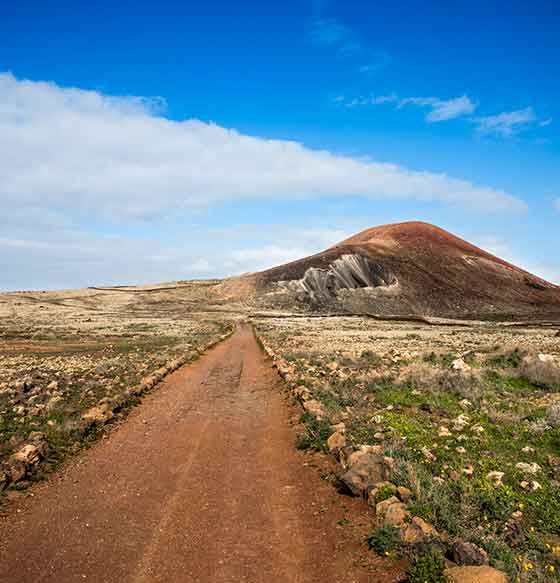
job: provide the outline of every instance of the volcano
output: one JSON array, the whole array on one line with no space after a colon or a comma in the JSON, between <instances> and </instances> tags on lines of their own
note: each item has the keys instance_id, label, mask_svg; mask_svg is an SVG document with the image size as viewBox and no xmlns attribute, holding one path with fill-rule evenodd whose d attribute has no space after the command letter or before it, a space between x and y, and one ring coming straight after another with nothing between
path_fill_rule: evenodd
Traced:
<instances>
[{"instance_id":1,"label":"volcano","mask_svg":"<svg viewBox=\"0 0 560 583\"><path fill-rule=\"evenodd\" d=\"M387 315L414 315L489 319L505 319L525 317L560 317L560 288L473 245L434 225L421 222L406 222L367 229L318 254L270 269L230 280L233 289L251 290L250 294L263 304L279 307L295 307L302 310Z\"/></svg>"}]
</instances>

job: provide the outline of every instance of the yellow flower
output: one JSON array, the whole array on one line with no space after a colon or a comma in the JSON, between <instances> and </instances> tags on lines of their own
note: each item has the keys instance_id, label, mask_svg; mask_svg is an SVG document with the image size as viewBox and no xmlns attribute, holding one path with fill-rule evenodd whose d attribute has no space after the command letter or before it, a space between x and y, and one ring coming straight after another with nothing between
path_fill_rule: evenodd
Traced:
<instances>
[{"instance_id":1,"label":"yellow flower","mask_svg":"<svg viewBox=\"0 0 560 583\"><path fill-rule=\"evenodd\" d=\"M555 569L554 565L550 565L549 564L548 569L550 572L554 572L555 570Z\"/></svg>"}]
</instances>

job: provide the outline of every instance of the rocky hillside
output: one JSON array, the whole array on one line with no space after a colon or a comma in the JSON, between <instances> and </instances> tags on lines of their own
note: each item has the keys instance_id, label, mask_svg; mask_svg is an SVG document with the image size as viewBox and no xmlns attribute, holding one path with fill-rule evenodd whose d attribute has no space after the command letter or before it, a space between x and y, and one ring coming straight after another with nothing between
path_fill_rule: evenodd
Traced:
<instances>
[{"instance_id":1,"label":"rocky hillside","mask_svg":"<svg viewBox=\"0 0 560 583\"><path fill-rule=\"evenodd\" d=\"M264 304L305 309L315 311L336 311L393 315L417 315L471 318L497 318L560 317L560 288L496 257L436 226L419 222L407 222L368 229L316 255L261 272L234 279L225 284L225 288L248 290Z\"/></svg>"}]
</instances>

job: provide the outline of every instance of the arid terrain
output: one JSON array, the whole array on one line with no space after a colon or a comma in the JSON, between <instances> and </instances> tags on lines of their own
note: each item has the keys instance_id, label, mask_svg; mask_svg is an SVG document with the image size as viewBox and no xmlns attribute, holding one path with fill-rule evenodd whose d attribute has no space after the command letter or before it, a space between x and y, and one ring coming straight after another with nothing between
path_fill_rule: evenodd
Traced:
<instances>
[{"instance_id":1,"label":"arid terrain","mask_svg":"<svg viewBox=\"0 0 560 583\"><path fill-rule=\"evenodd\" d=\"M251 581L313 582L317 581L436 582L553 582L560 577L560 289L430 226L414 223L367 231L316 256L265 272L223 280L41 292L0 293L0 581Z\"/></svg>"},{"instance_id":2,"label":"arid terrain","mask_svg":"<svg viewBox=\"0 0 560 583\"><path fill-rule=\"evenodd\" d=\"M367 499L374 516L368 542L376 551L393 556L409 554L416 563L414 574L431 573L429 581L440 581L442 567L436 558L443 554L461 564L490 564L508 573L512 581L556 581L560 562L560 342L556 328L477 322L433 325L411 322L386 322L357 317L260 317L254 319L258 335L304 409L305 430L299 435L299 449L330 452L341 464L336 480L342 490ZM371 481L382 463L388 464L383 476ZM356 451L372 458L360 467Z\"/></svg>"}]
</instances>

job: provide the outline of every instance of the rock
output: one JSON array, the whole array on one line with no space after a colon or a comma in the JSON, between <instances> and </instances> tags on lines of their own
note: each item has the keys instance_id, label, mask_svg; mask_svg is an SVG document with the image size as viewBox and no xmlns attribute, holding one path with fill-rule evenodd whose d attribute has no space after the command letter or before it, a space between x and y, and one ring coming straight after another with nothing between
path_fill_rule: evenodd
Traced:
<instances>
[{"instance_id":1,"label":"rock","mask_svg":"<svg viewBox=\"0 0 560 583\"><path fill-rule=\"evenodd\" d=\"M447 427L443 426L442 425L439 429L438 434L439 437L447 437L451 436L451 433Z\"/></svg>"},{"instance_id":2,"label":"rock","mask_svg":"<svg viewBox=\"0 0 560 583\"><path fill-rule=\"evenodd\" d=\"M444 570L444 575L448 583L508 583L508 577L502 572L488 566L464 566L460 567L455 567Z\"/></svg>"},{"instance_id":3,"label":"rock","mask_svg":"<svg viewBox=\"0 0 560 583\"><path fill-rule=\"evenodd\" d=\"M409 502L412 497L412 493L411 490L403 486L399 486L397 489L397 494L400 499L405 503Z\"/></svg>"},{"instance_id":4,"label":"rock","mask_svg":"<svg viewBox=\"0 0 560 583\"><path fill-rule=\"evenodd\" d=\"M421 450L422 454L424 455L425 459L431 462L435 461L438 459L437 458L427 447L423 447Z\"/></svg>"},{"instance_id":5,"label":"rock","mask_svg":"<svg viewBox=\"0 0 560 583\"><path fill-rule=\"evenodd\" d=\"M98 423L102 424L109 420L113 417L112 406L108 403L103 403L89 409L82 414L82 419L87 422L94 423Z\"/></svg>"},{"instance_id":6,"label":"rock","mask_svg":"<svg viewBox=\"0 0 560 583\"><path fill-rule=\"evenodd\" d=\"M503 485L503 478L505 474L504 472L496 471L492 471L492 472L487 473L486 478L492 482L494 486L499 486Z\"/></svg>"},{"instance_id":7,"label":"rock","mask_svg":"<svg viewBox=\"0 0 560 583\"><path fill-rule=\"evenodd\" d=\"M374 487L379 483L387 480L390 472L383 456L371 453L365 453L354 463L350 465L350 469L341 476L340 480L350 491L354 496L365 496L370 489Z\"/></svg>"},{"instance_id":8,"label":"rock","mask_svg":"<svg viewBox=\"0 0 560 583\"><path fill-rule=\"evenodd\" d=\"M294 396L295 397L303 402L307 401L311 399L311 392L307 387L303 386L298 386L294 388L292 392Z\"/></svg>"},{"instance_id":9,"label":"rock","mask_svg":"<svg viewBox=\"0 0 560 583\"><path fill-rule=\"evenodd\" d=\"M38 463L41 458L41 454L39 448L35 445L27 444L11 456L11 459L21 462L27 465L34 465Z\"/></svg>"},{"instance_id":10,"label":"rock","mask_svg":"<svg viewBox=\"0 0 560 583\"><path fill-rule=\"evenodd\" d=\"M525 446L521 451L526 454L533 454L535 453L535 449L534 448L529 446Z\"/></svg>"},{"instance_id":11,"label":"rock","mask_svg":"<svg viewBox=\"0 0 560 583\"><path fill-rule=\"evenodd\" d=\"M392 497L377 504L376 507L376 518L378 526L402 526L405 522L409 515L404 504L397 499L394 495Z\"/></svg>"},{"instance_id":12,"label":"rock","mask_svg":"<svg viewBox=\"0 0 560 583\"><path fill-rule=\"evenodd\" d=\"M323 419L326 415L324 407L322 403L314 399L311 399L304 402L303 405L304 410L308 412L312 415L318 419Z\"/></svg>"},{"instance_id":13,"label":"rock","mask_svg":"<svg viewBox=\"0 0 560 583\"><path fill-rule=\"evenodd\" d=\"M337 431L328 438L327 443L328 448L331 453L336 453L346 445L346 439L343 433L339 431Z\"/></svg>"},{"instance_id":14,"label":"rock","mask_svg":"<svg viewBox=\"0 0 560 583\"><path fill-rule=\"evenodd\" d=\"M525 474L531 475L535 475L540 472L541 468L538 463L530 463L520 462L515 465L516 469L517 469Z\"/></svg>"},{"instance_id":15,"label":"rock","mask_svg":"<svg viewBox=\"0 0 560 583\"><path fill-rule=\"evenodd\" d=\"M46 386L47 390L57 390L59 385L58 386L58 381L53 380Z\"/></svg>"},{"instance_id":16,"label":"rock","mask_svg":"<svg viewBox=\"0 0 560 583\"><path fill-rule=\"evenodd\" d=\"M41 441L45 440L45 434L41 432L37 431L33 431L29 433L28 438L31 441Z\"/></svg>"},{"instance_id":17,"label":"rock","mask_svg":"<svg viewBox=\"0 0 560 583\"><path fill-rule=\"evenodd\" d=\"M542 354L542 353L537 355L537 360L543 363L554 363L554 358L552 355L548 354Z\"/></svg>"},{"instance_id":18,"label":"rock","mask_svg":"<svg viewBox=\"0 0 560 583\"><path fill-rule=\"evenodd\" d=\"M379 445L370 446L368 445L360 445L356 451L352 451L348 457L347 462L348 467L352 467L360 461L360 459L368 454L381 454L383 451L383 447Z\"/></svg>"},{"instance_id":19,"label":"rock","mask_svg":"<svg viewBox=\"0 0 560 583\"><path fill-rule=\"evenodd\" d=\"M463 372L467 372L471 370L471 368L462 358L458 358L452 362L452 369L458 371Z\"/></svg>"},{"instance_id":20,"label":"rock","mask_svg":"<svg viewBox=\"0 0 560 583\"><path fill-rule=\"evenodd\" d=\"M403 535L403 541L408 544L415 545L419 543L424 543L432 539L437 539L439 535L434 527L419 517L413 517L411 523L405 528Z\"/></svg>"},{"instance_id":21,"label":"rock","mask_svg":"<svg viewBox=\"0 0 560 583\"><path fill-rule=\"evenodd\" d=\"M471 401L467 399L464 399L458 402L462 409L467 409L473 406Z\"/></svg>"},{"instance_id":22,"label":"rock","mask_svg":"<svg viewBox=\"0 0 560 583\"><path fill-rule=\"evenodd\" d=\"M540 483L534 480L532 481L526 481L524 480L520 482L520 487L529 492L534 492L538 490L542 489L542 487Z\"/></svg>"},{"instance_id":23,"label":"rock","mask_svg":"<svg viewBox=\"0 0 560 583\"><path fill-rule=\"evenodd\" d=\"M453 428L457 431L462 431L469 423L469 417L463 414L462 414L457 417L457 418L453 420Z\"/></svg>"},{"instance_id":24,"label":"rock","mask_svg":"<svg viewBox=\"0 0 560 583\"><path fill-rule=\"evenodd\" d=\"M46 407L45 406L46 411L52 411L57 408L59 403L63 401L63 397L59 395L55 395L47 402Z\"/></svg>"},{"instance_id":25,"label":"rock","mask_svg":"<svg viewBox=\"0 0 560 583\"><path fill-rule=\"evenodd\" d=\"M462 541L457 541L453 546L452 553L454 562L461 566L477 566L488 565L489 561L486 551L471 543Z\"/></svg>"}]
</instances>

